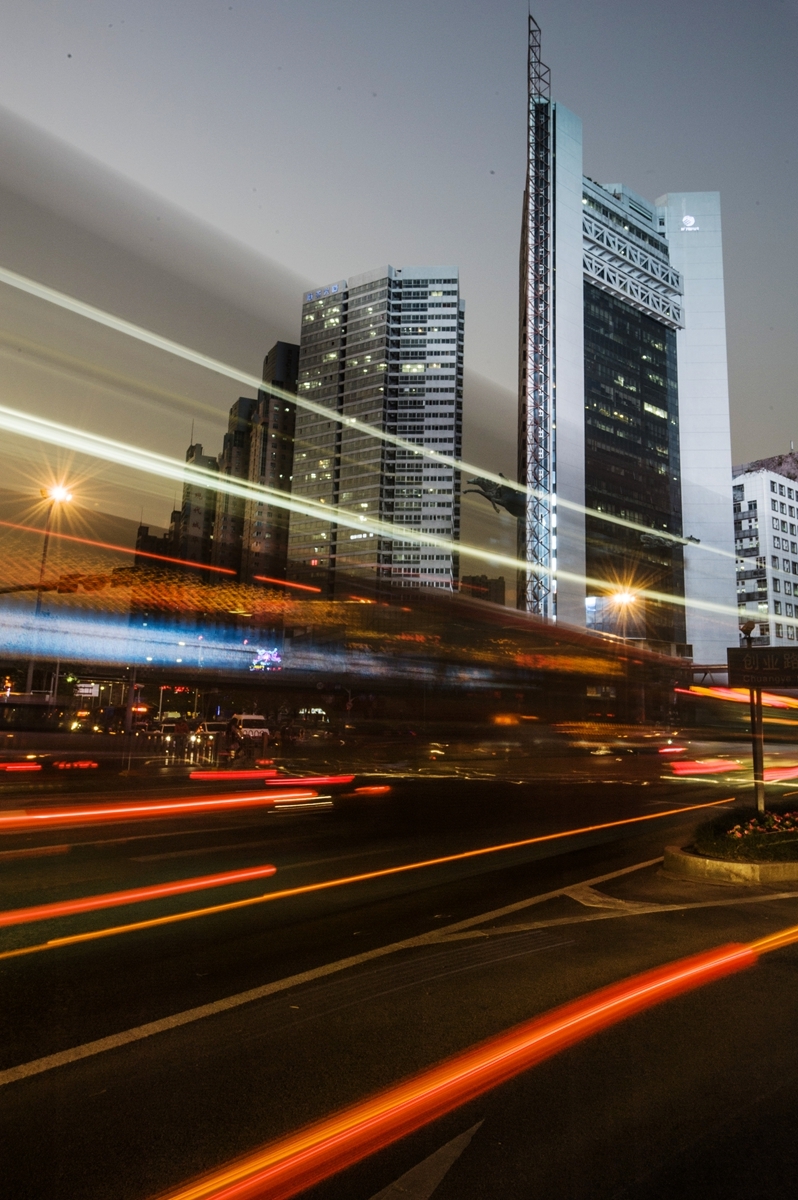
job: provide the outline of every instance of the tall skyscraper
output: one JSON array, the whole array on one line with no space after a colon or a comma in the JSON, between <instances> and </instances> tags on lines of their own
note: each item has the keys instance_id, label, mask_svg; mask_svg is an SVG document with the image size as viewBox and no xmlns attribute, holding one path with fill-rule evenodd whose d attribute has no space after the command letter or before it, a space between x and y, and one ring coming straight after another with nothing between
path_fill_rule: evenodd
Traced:
<instances>
[{"instance_id":1,"label":"tall skyscraper","mask_svg":"<svg viewBox=\"0 0 798 1200\"><path fill-rule=\"evenodd\" d=\"M624 634L687 653L702 663L722 663L727 645L736 644L734 552L731 518L731 466L719 202L716 193L671 194L652 204L620 184L599 185L582 174L582 121L551 99L550 76L540 57L540 29L530 16L527 180L522 223L519 362L519 480L531 490L519 525L518 554L530 566L519 573L518 606L545 617Z\"/></svg>"},{"instance_id":2,"label":"tall skyscraper","mask_svg":"<svg viewBox=\"0 0 798 1200\"><path fill-rule=\"evenodd\" d=\"M293 401L264 390L255 398L241 397L231 406L227 431L218 460L204 460L200 465L213 464L222 475L290 492L293 463L295 405ZM235 571L242 581L251 582L259 575L283 579L286 565L288 524L287 510L260 499L245 500L220 491L215 493L212 527L210 538L210 560L214 565ZM264 358L263 381L292 395L296 393L299 346L278 341ZM198 493L206 490L194 487Z\"/></svg>"},{"instance_id":3,"label":"tall skyscraper","mask_svg":"<svg viewBox=\"0 0 798 1200\"><path fill-rule=\"evenodd\" d=\"M291 492L293 468L296 406L292 400L261 391L251 419L248 472L248 481L286 492ZM289 517L288 510L261 499L251 499L244 504L240 574L243 581L252 582L259 574L284 579L287 561ZM287 393L296 394L300 346L278 341L265 356L262 380Z\"/></svg>"},{"instance_id":4,"label":"tall skyscraper","mask_svg":"<svg viewBox=\"0 0 798 1200\"><path fill-rule=\"evenodd\" d=\"M179 556L193 562L211 563L214 524L218 494L214 488L190 479L184 483L178 536ZM192 443L186 453L186 463L210 471L218 471L218 458L204 454L202 444Z\"/></svg>"},{"instance_id":5,"label":"tall skyscraper","mask_svg":"<svg viewBox=\"0 0 798 1200\"><path fill-rule=\"evenodd\" d=\"M293 493L330 507L330 521L291 513L289 540L289 569L297 579L311 579L332 596L345 579L359 579L401 586L453 588L459 573L458 554L402 537L402 528L457 541L460 533L460 473L341 423L344 417L354 417L380 431L458 458L461 453L464 302L459 295L458 270L450 267L387 267L306 293L303 304L298 394L329 410L330 417L300 408L297 413ZM396 536L386 537L340 525L334 520L337 508L395 524Z\"/></svg>"},{"instance_id":6,"label":"tall skyscraper","mask_svg":"<svg viewBox=\"0 0 798 1200\"><path fill-rule=\"evenodd\" d=\"M244 499L220 490L217 494L213 534L212 565L240 573L245 509ZM240 397L230 409L227 431L224 436L222 449L218 459L219 475L247 481L250 462L250 448L253 417L257 408L257 400L247 397Z\"/></svg>"}]
</instances>

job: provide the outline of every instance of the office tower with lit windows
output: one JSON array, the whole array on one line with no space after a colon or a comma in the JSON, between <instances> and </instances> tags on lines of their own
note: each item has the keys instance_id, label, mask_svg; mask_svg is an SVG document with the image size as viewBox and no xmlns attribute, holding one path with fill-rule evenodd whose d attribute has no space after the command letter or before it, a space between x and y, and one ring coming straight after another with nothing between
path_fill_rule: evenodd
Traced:
<instances>
[{"instance_id":1,"label":"office tower with lit windows","mask_svg":"<svg viewBox=\"0 0 798 1200\"><path fill-rule=\"evenodd\" d=\"M403 530L434 534L450 542L460 540L460 472L425 458L411 446L426 446L458 459L461 453L464 310L457 269L449 267L386 267L306 293L303 304L295 446L293 493L298 498L307 498L330 507L330 521L291 512L288 565L293 577L312 581L330 596L355 579L387 585L452 589L457 584L459 564L457 552L403 537ZM390 537L335 522L336 509L390 523L397 529ZM402 447L349 426L341 419L349 417L372 426L379 434L392 434L409 444ZM301 407L302 397L327 410L322 414Z\"/></svg>"},{"instance_id":2,"label":"office tower with lit windows","mask_svg":"<svg viewBox=\"0 0 798 1200\"><path fill-rule=\"evenodd\" d=\"M798 459L792 454L753 462L734 468L733 489L735 544L737 559L737 594L740 622L755 621L752 644L796 646L796 624L798 617Z\"/></svg>"},{"instance_id":3,"label":"office tower with lit windows","mask_svg":"<svg viewBox=\"0 0 798 1200\"><path fill-rule=\"evenodd\" d=\"M600 185L582 174L582 121L551 98L550 75L540 56L540 29L530 16L527 172L522 224L519 326L519 479L529 490L518 536L519 607L545 617L634 638L708 664L725 663L725 646L736 644L733 529L731 522L731 462L719 197L714 193L673 193L652 204L621 184Z\"/></svg>"}]
</instances>

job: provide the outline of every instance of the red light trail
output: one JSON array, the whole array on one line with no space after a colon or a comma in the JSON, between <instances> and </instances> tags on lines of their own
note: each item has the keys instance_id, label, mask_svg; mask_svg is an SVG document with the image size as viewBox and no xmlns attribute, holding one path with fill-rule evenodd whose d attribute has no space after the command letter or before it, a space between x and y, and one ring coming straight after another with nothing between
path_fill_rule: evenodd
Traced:
<instances>
[{"instance_id":1,"label":"red light trail","mask_svg":"<svg viewBox=\"0 0 798 1200\"><path fill-rule=\"evenodd\" d=\"M708 760L682 760L671 764L674 775L697 775L722 774L742 770L743 764L719 759L710 759Z\"/></svg>"},{"instance_id":2,"label":"red light trail","mask_svg":"<svg viewBox=\"0 0 798 1200\"><path fill-rule=\"evenodd\" d=\"M120 553L148 558L221 574L234 576L236 572L230 569L139 550L80 537L50 530L49 537L55 538ZM0 526L44 536L44 530L26 525L0 520Z\"/></svg>"},{"instance_id":3,"label":"red light trail","mask_svg":"<svg viewBox=\"0 0 798 1200\"><path fill-rule=\"evenodd\" d=\"M279 793L237 796L215 796L186 800L119 803L110 805L78 806L63 808L24 809L0 811L0 833L14 833L46 828L60 828L83 824L114 823L139 819L190 816L239 808L271 807L280 799L317 799L317 792L297 789Z\"/></svg>"},{"instance_id":4,"label":"red light trail","mask_svg":"<svg viewBox=\"0 0 798 1200\"><path fill-rule=\"evenodd\" d=\"M280 776L277 769L250 769L238 771L195 771L190 773L189 779L212 781L222 781L234 779L263 779L266 786L270 786L272 782L282 785L331 786L341 784L348 784L354 781L355 775L337 775L310 777L292 777Z\"/></svg>"},{"instance_id":5,"label":"red light trail","mask_svg":"<svg viewBox=\"0 0 798 1200\"><path fill-rule=\"evenodd\" d=\"M276 868L271 864L256 867L181 880L167 883L33 906L16 910L0 911L0 927L7 927L130 904L156 899L268 877L276 874Z\"/></svg>"},{"instance_id":6,"label":"red light trail","mask_svg":"<svg viewBox=\"0 0 798 1200\"><path fill-rule=\"evenodd\" d=\"M408 1079L164 1195L160 1200L287 1200L575 1044L634 1015L677 996L754 965L758 959L757 947L732 944L633 976L626 981L606 987L517 1026Z\"/></svg>"},{"instance_id":7,"label":"red light trail","mask_svg":"<svg viewBox=\"0 0 798 1200\"><path fill-rule=\"evenodd\" d=\"M635 824L714 807L728 803L730 798L720 800L574 829L538 836L514 842L489 846L432 859L419 861L300 886L192 911L106 929L77 934L36 945L0 952L0 961L78 943L216 914L360 883L381 879L426 868L475 858L503 851L562 839L586 833ZM310 792L301 797L308 800L317 799L317 793ZM289 795L280 794L274 799L293 798ZM269 803L269 798L256 797L262 803ZM4 819L0 816L0 831Z\"/></svg>"}]
</instances>

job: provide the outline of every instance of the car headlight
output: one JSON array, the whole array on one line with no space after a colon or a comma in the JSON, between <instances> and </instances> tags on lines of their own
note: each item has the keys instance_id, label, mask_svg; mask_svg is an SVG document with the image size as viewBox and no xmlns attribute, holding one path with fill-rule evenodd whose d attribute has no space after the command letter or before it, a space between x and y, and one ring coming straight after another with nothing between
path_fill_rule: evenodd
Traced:
<instances>
[{"instance_id":1,"label":"car headlight","mask_svg":"<svg viewBox=\"0 0 798 1200\"><path fill-rule=\"evenodd\" d=\"M166 735L165 739L167 742L171 741L171 735Z\"/></svg>"}]
</instances>

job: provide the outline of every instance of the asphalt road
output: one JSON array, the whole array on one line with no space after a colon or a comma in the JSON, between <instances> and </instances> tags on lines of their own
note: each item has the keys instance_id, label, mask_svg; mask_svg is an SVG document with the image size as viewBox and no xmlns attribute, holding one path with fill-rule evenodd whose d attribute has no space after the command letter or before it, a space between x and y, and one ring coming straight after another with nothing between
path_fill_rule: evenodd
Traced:
<instances>
[{"instance_id":1,"label":"asphalt road","mask_svg":"<svg viewBox=\"0 0 798 1200\"><path fill-rule=\"evenodd\" d=\"M201 918L0 960L4 1031L0 1072L3 1179L13 1197L145 1199L560 1003L641 970L730 941L745 941L798 921L798 893L694 885L666 879L657 862L665 842L685 840L696 817L684 814L390 875ZM313 1197L369 1200L411 1172L393 1195L440 1198L497 1196L594 1197L794 1195L798 1039L794 1037L798 952L786 949L763 960L755 969L640 1016L558 1057L314 1189ZM132 921L525 838L655 813L724 796L724 791L678 786L463 787L455 782L426 784L369 807L111 827L3 840L0 909L273 861L279 873L264 884L3 930L0 952ZM591 890L573 888L601 877Z\"/></svg>"}]
</instances>

